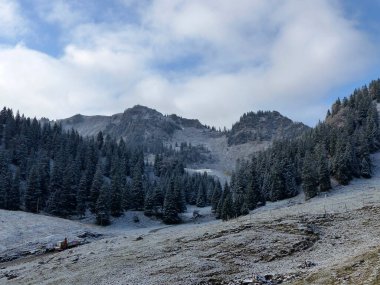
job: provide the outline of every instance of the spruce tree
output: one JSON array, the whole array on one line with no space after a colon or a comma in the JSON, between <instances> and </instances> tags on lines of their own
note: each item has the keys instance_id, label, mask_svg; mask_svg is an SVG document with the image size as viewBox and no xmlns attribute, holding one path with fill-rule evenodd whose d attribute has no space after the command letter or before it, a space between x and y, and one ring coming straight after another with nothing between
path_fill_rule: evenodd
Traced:
<instances>
[{"instance_id":1,"label":"spruce tree","mask_svg":"<svg viewBox=\"0 0 380 285\"><path fill-rule=\"evenodd\" d=\"M223 204L221 212L221 217L223 221L226 221L235 217L234 204L233 200L232 195L231 193L228 193L225 198L223 202Z\"/></svg>"},{"instance_id":2,"label":"spruce tree","mask_svg":"<svg viewBox=\"0 0 380 285\"><path fill-rule=\"evenodd\" d=\"M317 195L318 191L318 183L316 167L313 156L308 152L307 152L305 156L304 161L302 175L302 187L304 191L305 195L305 199L307 200Z\"/></svg>"},{"instance_id":3,"label":"spruce tree","mask_svg":"<svg viewBox=\"0 0 380 285\"><path fill-rule=\"evenodd\" d=\"M181 213L186 211L186 203L185 194L180 180L180 176L175 174L174 181L174 191L176 202L176 207L178 212Z\"/></svg>"},{"instance_id":4,"label":"spruce tree","mask_svg":"<svg viewBox=\"0 0 380 285\"><path fill-rule=\"evenodd\" d=\"M110 187L108 183L104 182L99 193L98 198L96 204L95 212L96 214L96 221L98 225L105 226L110 224Z\"/></svg>"},{"instance_id":5,"label":"spruce tree","mask_svg":"<svg viewBox=\"0 0 380 285\"><path fill-rule=\"evenodd\" d=\"M141 166L137 165L136 165L133 172L133 179L131 191L131 205L132 209L137 210L143 210L144 202L144 191L142 177L143 173L142 172Z\"/></svg>"},{"instance_id":6,"label":"spruce tree","mask_svg":"<svg viewBox=\"0 0 380 285\"><path fill-rule=\"evenodd\" d=\"M115 217L117 217L121 216L122 212L122 195L123 181L122 176L121 169L114 170L114 174L112 178L111 187L111 215Z\"/></svg>"},{"instance_id":7,"label":"spruce tree","mask_svg":"<svg viewBox=\"0 0 380 285\"><path fill-rule=\"evenodd\" d=\"M164 202L163 213L163 219L164 223L169 224L177 224L181 222L181 220L178 214L178 211L176 203L177 203L176 199L174 183L174 178L172 177L169 182L168 187L166 191Z\"/></svg>"},{"instance_id":8,"label":"spruce tree","mask_svg":"<svg viewBox=\"0 0 380 285\"><path fill-rule=\"evenodd\" d=\"M197 196L196 202L196 206L199 207L205 207L206 205L206 193L205 188L203 183L201 182L199 185Z\"/></svg>"},{"instance_id":9,"label":"spruce tree","mask_svg":"<svg viewBox=\"0 0 380 285\"><path fill-rule=\"evenodd\" d=\"M150 186L147 192L145 197L144 208L144 215L148 216L149 217L154 215L154 208L155 204L154 197L154 188Z\"/></svg>"},{"instance_id":10,"label":"spruce tree","mask_svg":"<svg viewBox=\"0 0 380 285\"><path fill-rule=\"evenodd\" d=\"M212 212L216 212L219 201L222 195L222 187L219 181L217 181L214 188L213 195L212 194L211 202Z\"/></svg>"},{"instance_id":11,"label":"spruce tree","mask_svg":"<svg viewBox=\"0 0 380 285\"><path fill-rule=\"evenodd\" d=\"M76 214L80 216L78 217L82 217L85 215L86 209L86 204L87 194L86 196L87 190L87 180L86 173L83 173L81 178L77 189L76 200Z\"/></svg>"},{"instance_id":12,"label":"spruce tree","mask_svg":"<svg viewBox=\"0 0 380 285\"><path fill-rule=\"evenodd\" d=\"M281 161L276 161L273 165L271 170L270 173L270 178L269 178L271 183L270 190L270 194L269 196L271 201L275 201L280 200L285 198L285 185L283 176L283 172L281 164Z\"/></svg>"},{"instance_id":13,"label":"spruce tree","mask_svg":"<svg viewBox=\"0 0 380 285\"><path fill-rule=\"evenodd\" d=\"M317 150L318 160L318 179L319 189L322 193L331 189L331 184L330 173L329 169L328 160L324 146L320 146Z\"/></svg>"},{"instance_id":14,"label":"spruce tree","mask_svg":"<svg viewBox=\"0 0 380 285\"><path fill-rule=\"evenodd\" d=\"M103 184L103 175L102 170L100 165L98 165L94 177L90 191L89 203L89 207L91 211L91 212L95 213L96 209L96 205L99 195L101 189Z\"/></svg>"},{"instance_id":15,"label":"spruce tree","mask_svg":"<svg viewBox=\"0 0 380 285\"><path fill-rule=\"evenodd\" d=\"M19 210L20 208L20 173L19 169L18 169L12 182L12 186L8 196L7 203L7 208L10 210Z\"/></svg>"},{"instance_id":16,"label":"spruce tree","mask_svg":"<svg viewBox=\"0 0 380 285\"><path fill-rule=\"evenodd\" d=\"M216 211L216 217L217 219L222 218L223 206L227 196L230 195L230 188L227 182L225 182L223 191L219 201L218 204Z\"/></svg>"},{"instance_id":17,"label":"spruce tree","mask_svg":"<svg viewBox=\"0 0 380 285\"><path fill-rule=\"evenodd\" d=\"M41 209L40 210L41 191L40 186L39 173L37 165L34 165L31 170L28 178L26 191L25 194L25 210L29 212L38 213Z\"/></svg>"}]
</instances>

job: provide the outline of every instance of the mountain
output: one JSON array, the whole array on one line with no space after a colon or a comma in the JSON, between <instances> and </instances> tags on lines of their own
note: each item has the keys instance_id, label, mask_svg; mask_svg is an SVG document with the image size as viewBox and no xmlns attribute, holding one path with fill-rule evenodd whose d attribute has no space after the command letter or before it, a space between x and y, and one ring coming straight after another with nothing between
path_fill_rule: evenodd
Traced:
<instances>
[{"instance_id":1,"label":"mountain","mask_svg":"<svg viewBox=\"0 0 380 285\"><path fill-rule=\"evenodd\" d=\"M300 135L310 128L301 123L295 123L288 118L283 116L278 112L261 111L257 113L251 112L243 115L238 122L234 124L230 131L221 132L202 124L196 119L188 119L175 115L164 115L153 109L143 106L137 105L121 113L110 116L92 116L76 115L70 118L59 121L65 129L74 129L84 136L95 136L101 131L105 134L117 139L121 137L130 145L143 145L146 151L153 153L159 151L164 146L179 150L181 144L190 145L197 148L199 160L187 161L190 168L203 168L212 169L218 174L232 171L237 159L247 158L255 152L266 148L275 140L283 138L292 138Z\"/></svg>"},{"instance_id":2,"label":"mountain","mask_svg":"<svg viewBox=\"0 0 380 285\"><path fill-rule=\"evenodd\" d=\"M238 122L233 125L231 130L228 135L228 145L235 145L242 144L254 141L271 141L286 138L284 139L289 139L297 137L310 128L301 123L296 123L288 118L283 116L278 111L260 111L256 113L250 112L243 115Z\"/></svg>"}]
</instances>

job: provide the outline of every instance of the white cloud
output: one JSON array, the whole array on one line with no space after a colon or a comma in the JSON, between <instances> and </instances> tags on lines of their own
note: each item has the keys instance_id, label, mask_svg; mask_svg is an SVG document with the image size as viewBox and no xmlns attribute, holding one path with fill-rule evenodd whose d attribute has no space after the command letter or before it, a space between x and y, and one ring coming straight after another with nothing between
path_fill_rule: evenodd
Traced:
<instances>
[{"instance_id":1,"label":"white cloud","mask_svg":"<svg viewBox=\"0 0 380 285\"><path fill-rule=\"evenodd\" d=\"M26 32L26 24L24 19L21 15L19 6L17 1L7 0L0 0L0 37L13 38L17 36Z\"/></svg>"},{"instance_id":2,"label":"white cloud","mask_svg":"<svg viewBox=\"0 0 380 285\"><path fill-rule=\"evenodd\" d=\"M64 28L68 29L81 22L88 20L87 14L83 12L86 10L80 10L73 4L80 4L80 2L60 0L49 1L39 0L36 6L39 13L39 17L48 22L51 23L57 24Z\"/></svg>"},{"instance_id":3,"label":"white cloud","mask_svg":"<svg viewBox=\"0 0 380 285\"><path fill-rule=\"evenodd\" d=\"M311 1L242 0L237 2L227 0L207 1L162 0L152 2L141 10L141 25L131 23L78 21L81 11L73 12L67 9L50 10L49 19L71 27L64 35L68 43L59 59L20 46L0 49L0 96L2 102L29 115L47 116L53 118L67 117L79 112L89 114L109 114L119 112L136 104L142 104L155 108L164 113L173 113L192 118L200 118L202 122L213 125L229 127L243 112L262 109L278 110L296 120L312 123L324 117L327 106L327 97L330 91L350 81L370 66L374 51L373 47L365 35L340 13L339 3L325 0ZM177 70L169 72L156 66L156 62L170 62L190 54L200 55L201 60L195 67L188 63ZM133 0L121 0L129 8L135 5Z\"/></svg>"}]
</instances>

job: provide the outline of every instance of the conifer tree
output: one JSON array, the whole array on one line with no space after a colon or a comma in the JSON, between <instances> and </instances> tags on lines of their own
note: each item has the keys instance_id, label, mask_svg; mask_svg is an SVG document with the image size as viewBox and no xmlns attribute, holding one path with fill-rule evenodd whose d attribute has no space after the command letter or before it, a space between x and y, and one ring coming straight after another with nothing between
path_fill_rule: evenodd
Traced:
<instances>
[{"instance_id":1,"label":"conifer tree","mask_svg":"<svg viewBox=\"0 0 380 285\"><path fill-rule=\"evenodd\" d=\"M96 205L99 195L101 189L103 184L103 175L102 170L100 164L99 164L95 173L91 188L90 192L89 203L89 207L91 211L91 212L95 213L96 209Z\"/></svg>"},{"instance_id":2,"label":"conifer tree","mask_svg":"<svg viewBox=\"0 0 380 285\"><path fill-rule=\"evenodd\" d=\"M111 215L115 217L117 217L121 216L122 212L122 195L123 181L122 177L121 168L119 168L114 171L114 174L112 178L111 187Z\"/></svg>"},{"instance_id":3,"label":"conifer tree","mask_svg":"<svg viewBox=\"0 0 380 285\"><path fill-rule=\"evenodd\" d=\"M216 211L216 217L217 219L222 218L223 206L227 196L230 195L230 188L227 182L225 182L223 191L219 201L218 204Z\"/></svg>"},{"instance_id":4,"label":"conifer tree","mask_svg":"<svg viewBox=\"0 0 380 285\"><path fill-rule=\"evenodd\" d=\"M86 173L83 173L81 178L77 189L76 202L76 212L79 217L83 217L85 215L86 209L87 189L87 180Z\"/></svg>"},{"instance_id":5,"label":"conifer tree","mask_svg":"<svg viewBox=\"0 0 380 285\"><path fill-rule=\"evenodd\" d=\"M218 204L222 195L222 189L221 185L219 181L217 181L214 188L213 194L211 200L212 212L216 212Z\"/></svg>"},{"instance_id":6,"label":"conifer tree","mask_svg":"<svg viewBox=\"0 0 380 285\"><path fill-rule=\"evenodd\" d=\"M196 202L196 206L199 207L205 207L206 205L206 193L205 188L203 183L201 182L199 185L197 196Z\"/></svg>"},{"instance_id":7,"label":"conifer tree","mask_svg":"<svg viewBox=\"0 0 380 285\"><path fill-rule=\"evenodd\" d=\"M317 195L318 191L318 183L316 167L313 156L308 152L307 152L305 156L304 161L302 175L302 187L304 191L305 195L305 199L307 200Z\"/></svg>"},{"instance_id":8,"label":"conifer tree","mask_svg":"<svg viewBox=\"0 0 380 285\"><path fill-rule=\"evenodd\" d=\"M19 169L18 169L12 182L12 186L8 196L7 199L7 208L10 210L19 210L20 208L20 173Z\"/></svg>"},{"instance_id":9,"label":"conifer tree","mask_svg":"<svg viewBox=\"0 0 380 285\"><path fill-rule=\"evenodd\" d=\"M320 146L317 151L318 151L318 179L319 189L322 193L331 189L330 170L329 172L328 160L324 146Z\"/></svg>"},{"instance_id":10,"label":"conifer tree","mask_svg":"<svg viewBox=\"0 0 380 285\"><path fill-rule=\"evenodd\" d=\"M179 216L178 215L178 211L176 203L175 193L174 184L174 178L172 177L169 182L168 188L167 188L165 196L163 211L163 221L167 224L177 224L181 222L181 220Z\"/></svg>"},{"instance_id":11,"label":"conifer tree","mask_svg":"<svg viewBox=\"0 0 380 285\"><path fill-rule=\"evenodd\" d=\"M225 198L223 202L223 204L221 213L221 217L223 221L226 221L235 217L234 204L233 200L232 195L231 193L228 193Z\"/></svg>"},{"instance_id":12,"label":"conifer tree","mask_svg":"<svg viewBox=\"0 0 380 285\"><path fill-rule=\"evenodd\" d=\"M174 178L174 191L176 203L176 207L178 212L181 213L186 211L186 201L185 196L181 182L179 177L181 176L175 174L173 175L177 177Z\"/></svg>"},{"instance_id":13,"label":"conifer tree","mask_svg":"<svg viewBox=\"0 0 380 285\"><path fill-rule=\"evenodd\" d=\"M25 210L29 212L38 213L41 209L40 210L41 191L40 186L39 173L37 165L34 165L31 170L28 178L26 191L25 194Z\"/></svg>"},{"instance_id":14,"label":"conifer tree","mask_svg":"<svg viewBox=\"0 0 380 285\"><path fill-rule=\"evenodd\" d=\"M155 204L154 197L154 188L152 187L150 187L147 192L145 197L144 208L144 215L148 216L149 217L154 215L154 208Z\"/></svg>"},{"instance_id":15,"label":"conifer tree","mask_svg":"<svg viewBox=\"0 0 380 285\"><path fill-rule=\"evenodd\" d=\"M110 224L110 187L108 183L104 182L99 193L98 198L96 203L96 207L95 211L96 215L96 220L98 225L105 226Z\"/></svg>"},{"instance_id":16,"label":"conifer tree","mask_svg":"<svg viewBox=\"0 0 380 285\"><path fill-rule=\"evenodd\" d=\"M142 175L143 175L141 167L142 166L136 165L133 171L133 178L131 192L131 205L132 209L137 210L143 210L144 202L144 192Z\"/></svg>"}]
</instances>

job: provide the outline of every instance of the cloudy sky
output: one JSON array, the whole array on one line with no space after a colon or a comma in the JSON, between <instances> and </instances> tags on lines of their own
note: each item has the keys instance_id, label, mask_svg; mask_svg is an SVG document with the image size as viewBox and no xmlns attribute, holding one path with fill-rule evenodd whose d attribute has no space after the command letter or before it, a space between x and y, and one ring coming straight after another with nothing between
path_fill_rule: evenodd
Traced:
<instances>
[{"instance_id":1,"label":"cloudy sky","mask_svg":"<svg viewBox=\"0 0 380 285\"><path fill-rule=\"evenodd\" d=\"M311 125L324 118L327 109L336 98L348 95L352 90L380 76L380 29L379 20L380 0L236 0L156 0L0 0L0 103L28 116L45 117L56 119L68 117L78 113L89 115L118 113L136 104L146 105L166 114L176 113L184 117L197 118L209 125L230 127L245 111L277 110L293 119Z\"/></svg>"}]
</instances>

